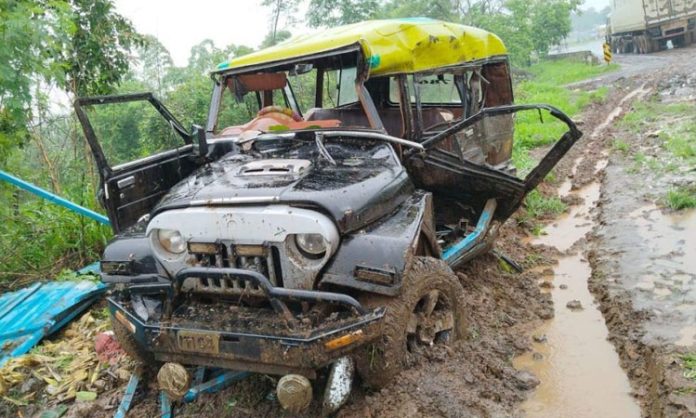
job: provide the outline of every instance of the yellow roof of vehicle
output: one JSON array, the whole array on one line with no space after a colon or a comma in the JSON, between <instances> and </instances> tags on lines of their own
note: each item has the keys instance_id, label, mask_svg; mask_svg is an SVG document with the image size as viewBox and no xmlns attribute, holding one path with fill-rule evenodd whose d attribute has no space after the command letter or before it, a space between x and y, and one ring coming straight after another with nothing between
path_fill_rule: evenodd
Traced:
<instances>
[{"instance_id":1,"label":"yellow roof of vehicle","mask_svg":"<svg viewBox=\"0 0 696 418\"><path fill-rule=\"evenodd\" d=\"M297 36L275 46L233 59L218 66L218 70L241 69L245 67L267 64L339 49L359 43L370 69L371 76L416 72L503 55L507 53L505 46L497 36L482 29L425 18L407 18L403 19L376 20L357 23L324 30L316 33Z\"/></svg>"}]
</instances>

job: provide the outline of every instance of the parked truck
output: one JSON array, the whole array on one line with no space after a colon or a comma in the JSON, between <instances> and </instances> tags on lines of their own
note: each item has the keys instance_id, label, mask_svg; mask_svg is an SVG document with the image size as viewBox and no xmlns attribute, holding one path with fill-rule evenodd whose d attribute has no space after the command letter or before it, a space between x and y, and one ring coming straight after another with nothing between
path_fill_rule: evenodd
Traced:
<instances>
[{"instance_id":1,"label":"parked truck","mask_svg":"<svg viewBox=\"0 0 696 418\"><path fill-rule=\"evenodd\" d=\"M609 19L607 39L615 53L646 53L655 52L665 48L669 40L675 47L684 46L693 43L696 38L696 0L612 0L612 11Z\"/></svg>"}]
</instances>

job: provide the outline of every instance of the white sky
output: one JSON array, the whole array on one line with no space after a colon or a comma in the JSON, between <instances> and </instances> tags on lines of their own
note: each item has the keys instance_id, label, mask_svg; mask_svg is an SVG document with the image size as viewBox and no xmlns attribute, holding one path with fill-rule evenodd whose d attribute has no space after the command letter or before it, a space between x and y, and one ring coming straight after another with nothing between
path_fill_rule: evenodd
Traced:
<instances>
[{"instance_id":1,"label":"white sky","mask_svg":"<svg viewBox=\"0 0 696 418\"><path fill-rule=\"evenodd\" d=\"M583 9L587 9L591 7L593 7L598 11L599 11L606 7L610 5L610 0L585 0L583 5L580 7Z\"/></svg>"},{"instance_id":2,"label":"white sky","mask_svg":"<svg viewBox=\"0 0 696 418\"><path fill-rule=\"evenodd\" d=\"M176 66L186 65L191 47L206 39L212 39L219 48L233 43L245 45L257 48L269 30L269 9L262 7L259 0L197 0L193 1L171 0L114 0L118 12L132 21L136 29L141 33L153 35L169 50ZM610 0L585 0L584 8L594 7L599 10L608 5ZM287 28L295 35L306 32L304 25ZM302 18L306 6L302 6L297 16Z\"/></svg>"},{"instance_id":3,"label":"white sky","mask_svg":"<svg viewBox=\"0 0 696 418\"><path fill-rule=\"evenodd\" d=\"M261 0L198 0L194 1L152 0L115 0L116 10L125 17L129 18L140 33L154 35L169 50L176 66L186 65L191 47L206 39L212 39L217 47L223 47L230 44L245 45L257 48L269 30L270 9L260 6ZM300 33L288 27L294 35Z\"/></svg>"}]
</instances>

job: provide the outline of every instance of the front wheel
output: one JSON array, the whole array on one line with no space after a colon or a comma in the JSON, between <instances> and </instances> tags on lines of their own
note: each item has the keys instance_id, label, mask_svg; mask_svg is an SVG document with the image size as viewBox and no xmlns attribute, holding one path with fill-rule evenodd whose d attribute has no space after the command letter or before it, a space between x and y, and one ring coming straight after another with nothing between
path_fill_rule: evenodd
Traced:
<instances>
[{"instance_id":1,"label":"front wheel","mask_svg":"<svg viewBox=\"0 0 696 418\"><path fill-rule=\"evenodd\" d=\"M382 336L372 343L360 348L356 356L356 367L364 383L373 388L379 388L385 385L416 356L422 355L437 345L448 345L465 335L468 327L466 323L464 291L456 276L444 261L428 257L416 257L403 278L403 287L400 295L393 298L371 295L362 299L367 306L386 306Z\"/></svg>"}]
</instances>

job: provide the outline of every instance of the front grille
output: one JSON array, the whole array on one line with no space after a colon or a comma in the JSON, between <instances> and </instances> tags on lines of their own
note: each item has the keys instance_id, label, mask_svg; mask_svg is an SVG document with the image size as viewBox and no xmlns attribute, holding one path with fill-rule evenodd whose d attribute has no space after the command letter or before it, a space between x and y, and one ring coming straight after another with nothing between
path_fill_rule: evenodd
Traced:
<instances>
[{"instance_id":1,"label":"front grille","mask_svg":"<svg viewBox=\"0 0 696 418\"><path fill-rule=\"evenodd\" d=\"M257 272L267 277L274 286L282 285L281 273L279 269L280 264L274 261L274 252L271 247L252 245L238 245L218 243L213 244L207 243L190 243L188 252L194 257L195 267L206 267L235 268ZM219 294L261 296L264 292L256 285L247 281L229 278L230 279L189 278L183 283L183 288L194 292Z\"/></svg>"}]
</instances>

